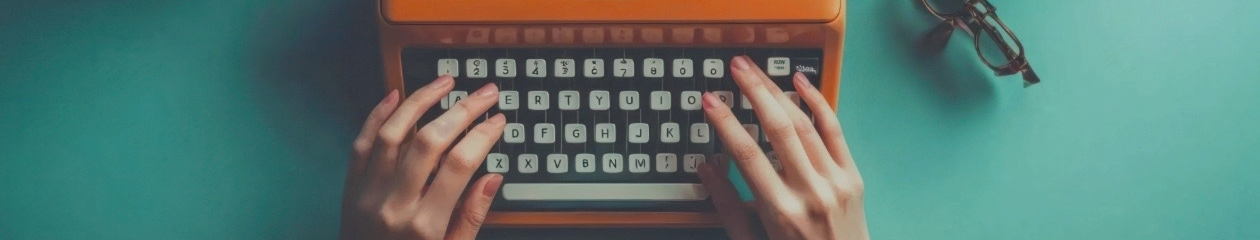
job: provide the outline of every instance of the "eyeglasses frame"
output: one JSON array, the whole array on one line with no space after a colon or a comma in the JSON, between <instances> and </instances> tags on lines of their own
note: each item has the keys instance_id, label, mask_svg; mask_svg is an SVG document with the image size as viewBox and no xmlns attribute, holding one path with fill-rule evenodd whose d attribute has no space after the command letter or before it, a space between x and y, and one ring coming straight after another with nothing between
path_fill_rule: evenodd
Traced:
<instances>
[{"instance_id":1,"label":"eyeglasses frame","mask_svg":"<svg viewBox=\"0 0 1260 240\"><path fill-rule=\"evenodd\" d=\"M937 41L944 41L936 44L938 48L943 48L954 28L960 28L973 38L974 46L981 60L994 71L997 76L1005 76L1022 73L1025 87L1039 83L1040 79L1031 68L1024 54L1024 47L1018 38L1001 20L996 14L996 8L987 0L966 0L964 9L954 13L941 13L925 0L921 0L925 8L933 15L941 19L942 23L932 30L928 37L946 35ZM981 37L978 32L985 32L988 38L993 40L1006 59L1006 63L1002 65L995 65L983 53L981 49ZM999 26L1014 43L1017 53L998 32ZM985 19L991 19L997 24L996 28ZM980 31L973 31L972 26L977 27ZM977 6L983 6L982 10Z\"/></svg>"}]
</instances>

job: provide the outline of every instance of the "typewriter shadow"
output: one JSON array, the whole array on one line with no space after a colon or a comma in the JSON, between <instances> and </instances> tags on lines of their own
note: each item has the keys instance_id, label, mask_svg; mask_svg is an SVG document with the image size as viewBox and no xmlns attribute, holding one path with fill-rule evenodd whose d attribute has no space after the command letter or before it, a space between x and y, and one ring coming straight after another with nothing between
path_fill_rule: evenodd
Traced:
<instances>
[{"instance_id":1,"label":"typewriter shadow","mask_svg":"<svg viewBox=\"0 0 1260 240\"><path fill-rule=\"evenodd\" d=\"M280 144L265 151L283 152L284 158L257 162L253 168L268 172L272 176L256 188L278 189L261 198L259 209L273 209L268 213L287 220L270 227L286 238L315 239L336 236L343 179L352 141L367 115L384 94L375 22L376 6L375 1L323 1L298 4L258 4L260 8L243 31L247 40L245 46L247 66L243 71L249 74L254 86L252 96L257 104L250 106L269 128L269 132L255 133L260 137L276 138Z\"/></svg>"},{"instance_id":2,"label":"typewriter shadow","mask_svg":"<svg viewBox=\"0 0 1260 240\"><path fill-rule=\"evenodd\" d=\"M883 22L889 39L894 42L893 46L903 46L894 53L920 76L909 79L915 81L926 80L940 100L945 115L975 113L984 113L994 105L996 94L993 72L980 62L973 45L973 38L959 30L954 32L947 46L939 51L931 51L926 48L923 40L925 35L941 21L925 9L919 0L902 0L900 1L885 1L884 16L888 16Z\"/></svg>"},{"instance_id":3,"label":"typewriter shadow","mask_svg":"<svg viewBox=\"0 0 1260 240\"><path fill-rule=\"evenodd\" d=\"M285 16L275 20L283 23L269 26L276 29L256 29L262 36L254 38L264 42L253 45L274 46L270 52L258 53L270 65L262 68L264 72L260 79L264 79L269 88L277 90L284 97L300 97L301 102L295 102L307 111L321 115L319 121L333 120L340 128L328 130L356 134L366 115L385 94L381 69L375 18L377 5L372 1L334 1L311 11L296 13L277 13Z\"/></svg>"}]
</instances>

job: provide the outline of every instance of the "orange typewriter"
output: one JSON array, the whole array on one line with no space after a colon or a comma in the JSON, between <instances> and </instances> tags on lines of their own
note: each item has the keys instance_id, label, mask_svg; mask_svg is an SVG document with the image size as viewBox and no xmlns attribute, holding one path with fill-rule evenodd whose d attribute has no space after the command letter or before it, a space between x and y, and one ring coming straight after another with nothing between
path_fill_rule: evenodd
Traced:
<instances>
[{"instance_id":1,"label":"orange typewriter","mask_svg":"<svg viewBox=\"0 0 1260 240\"><path fill-rule=\"evenodd\" d=\"M504 113L508 121L501 140L491 151L478 174L497 173L504 175L504 182L485 224L492 227L716 227L720 224L696 173L697 164L725 151L702 113L700 99L703 92L713 92L731 107L752 136L760 136L757 119L728 73L732 56L749 55L793 98L791 74L804 72L836 106L845 29L844 0L543 0L380 0L380 34L387 89L410 93L445 73L456 78L455 89L441 102L441 109L425 113L420 122L432 121L445 109L486 83L496 83L500 88L500 102L486 114Z\"/></svg>"}]
</instances>

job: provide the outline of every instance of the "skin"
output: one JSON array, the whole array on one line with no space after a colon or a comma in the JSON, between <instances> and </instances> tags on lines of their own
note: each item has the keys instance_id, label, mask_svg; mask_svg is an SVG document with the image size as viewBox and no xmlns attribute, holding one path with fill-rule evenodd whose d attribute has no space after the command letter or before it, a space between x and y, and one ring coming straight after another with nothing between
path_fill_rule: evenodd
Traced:
<instances>
[{"instance_id":1,"label":"skin","mask_svg":"<svg viewBox=\"0 0 1260 240\"><path fill-rule=\"evenodd\" d=\"M703 96L704 111L726 148L737 150L701 165L698 173L710 193L727 232L734 239L760 239L763 234L771 239L833 239L856 240L869 239L862 205L863 183L844 139L835 113L820 92L799 74L794 76L794 84L804 103L814 114L813 122L746 55L731 59L732 76L750 102L784 170L776 172L753 138L746 132L727 106L710 92ZM502 133L505 121L501 113L479 123L472 123L499 100L497 87L490 83L458 103L437 119L416 128L415 121L451 91L453 80L448 76L443 76L399 102L398 92L391 92L373 110L356 140L343 198L342 239L474 239L502 181L502 176L488 173L468 187L467 183ZM730 163L738 168L758 201L751 210L740 200L724 171ZM763 227L756 227L754 212L758 216Z\"/></svg>"},{"instance_id":2,"label":"skin","mask_svg":"<svg viewBox=\"0 0 1260 240\"><path fill-rule=\"evenodd\" d=\"M736 149L727 157L722 157L712 163L705 162L699 170L702 181L710 192L728 233L734 239L758 239L752 217L735 192L724 171L726 164L733 163L741 172L757 202L753 211L759 216L765 232L770 239L829 239L862 240L869 239L863 208L863 183L843 136L836 114L819 91L801 74L794 75L793 83L803 102L814 114L813 122L746 56L732 58L731 72L744 95L748 97L771 145L782 164L783 171L775 171L753 137L746 132L727 106L711 93L705 93L703 101L705 114L727 149Z\"/></svg>"},{"instance_id":3,"label":"skin","mask_svg":"<svg viewBox=\"0 0 1260 240\"><path fill-rule=\"evenodd\" d=\"M467 183L483 161L489 150L500 138L505 122L503 115L496 115L472 127L463 138L458 138L476 119L497 102L499 90L492 84L486 85L452 107L442 115L413 132L414 125L422 114L440 101L440 96L446 96L454 85L451 76L442 76L429 85L418 90L399 104L397 92L392 92L375 107L354 143L354 154L347 176L346 189L343 195L342 239L474 239L495 195L502 182L502 176L497 174L484 175L468 188Z\"/></svg>"}]
</instances>

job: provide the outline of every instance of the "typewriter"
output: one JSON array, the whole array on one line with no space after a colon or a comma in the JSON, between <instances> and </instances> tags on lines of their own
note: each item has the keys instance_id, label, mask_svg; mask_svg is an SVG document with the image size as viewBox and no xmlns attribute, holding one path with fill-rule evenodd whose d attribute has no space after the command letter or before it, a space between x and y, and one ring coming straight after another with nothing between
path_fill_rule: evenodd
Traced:
<instances>
[{"instance_id":1,"label":"typewriter","mask_svg":"<svg viewBox=\"0 0 1260 240\"><path fill-rule=\"evenodd\" d=\"M712 91L734 111L749 133L759 138L765 151L770 151L752 109L728 73L731 57L747 54L792 98L796 98L790 75L803 72L829 99L834 108L838 92L845 18L843 0L703 0L681 1L655 0L556 0L534 1L456 0L380 0L380 35L387 90L411 93L443 74L455 77L455 89L441 101L441 109L428 111L419 121L428 122L484 84L495 83L500 87L500 102L484 116L503 113L508 121L501 139L493 148L478 174L496 173L504 175L504 182L485 224L491 227L715 227L720 225L696 173L697 165L726 151L701 111L701 94Z\"/></svg>"}]
</instances>

